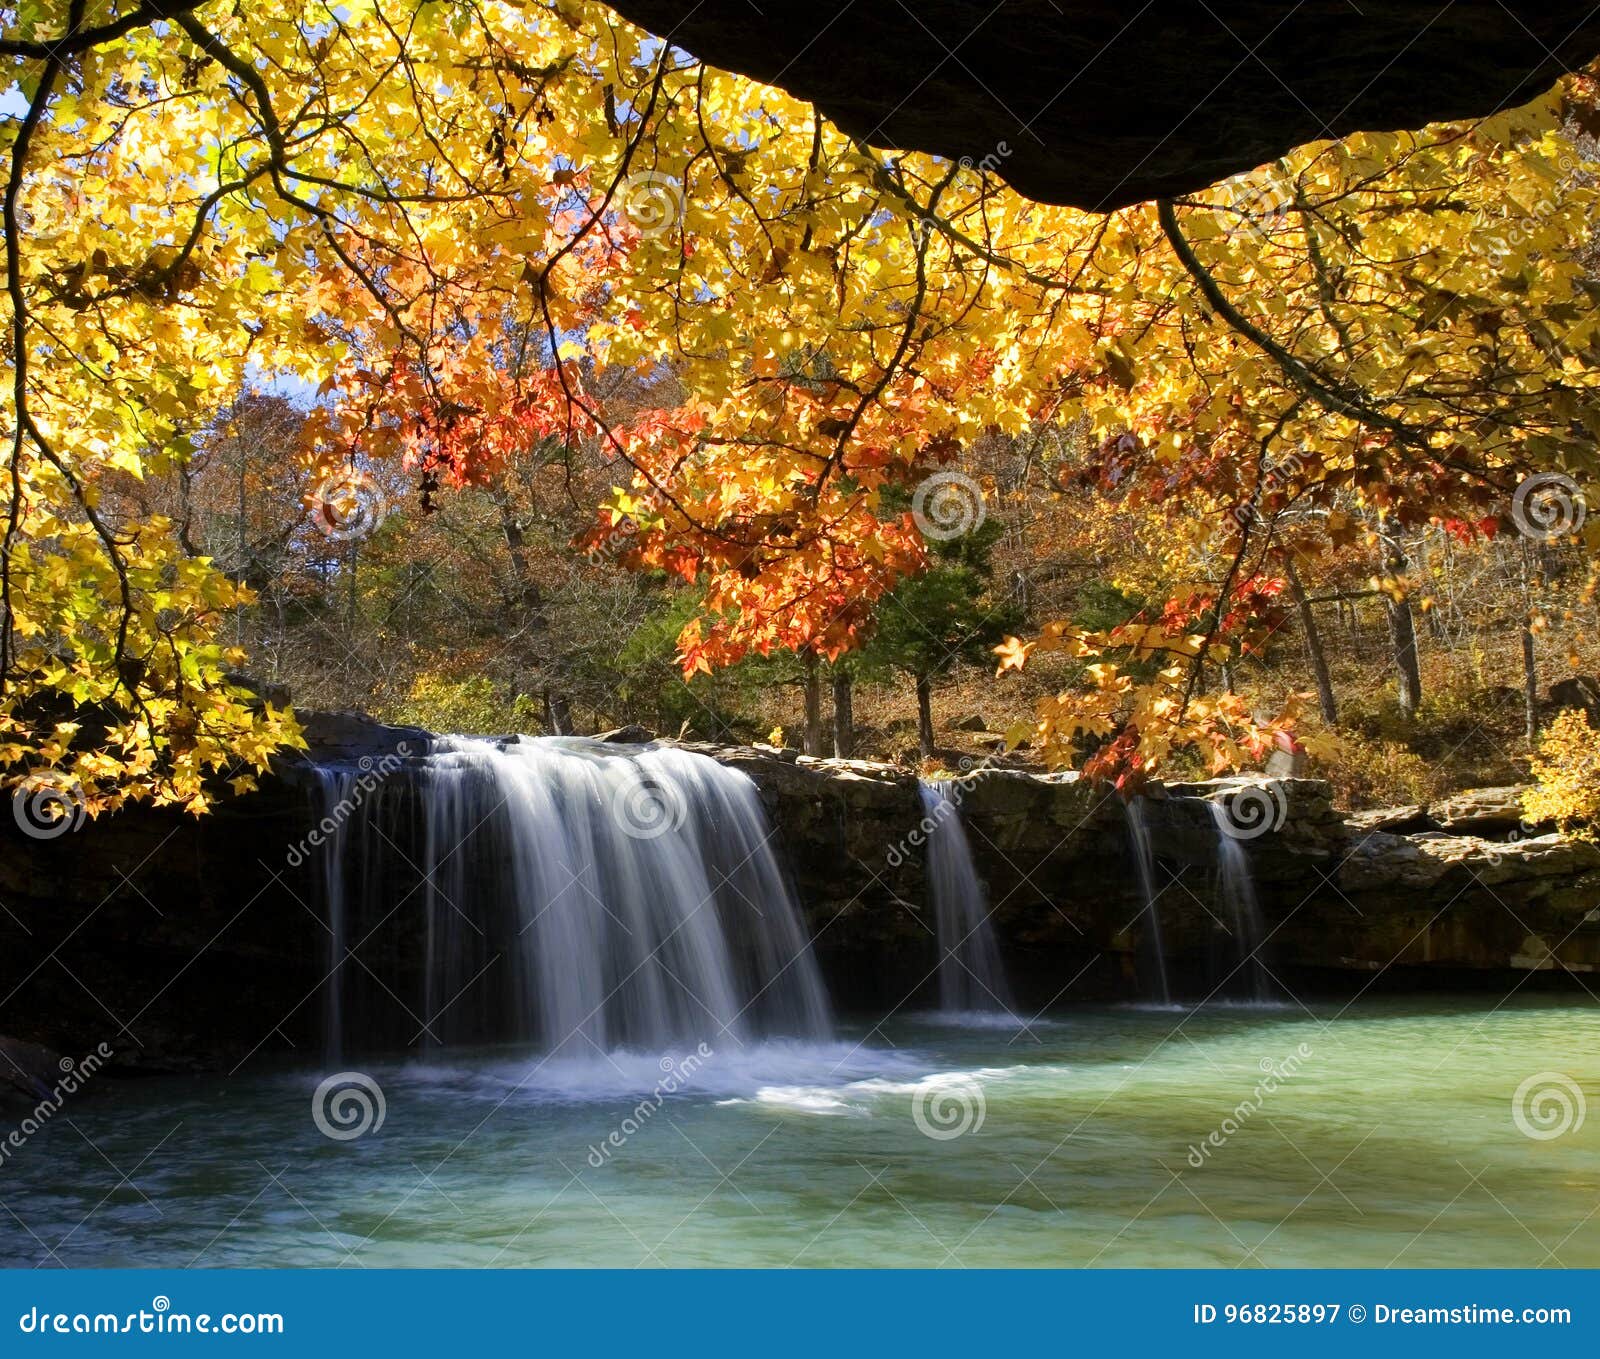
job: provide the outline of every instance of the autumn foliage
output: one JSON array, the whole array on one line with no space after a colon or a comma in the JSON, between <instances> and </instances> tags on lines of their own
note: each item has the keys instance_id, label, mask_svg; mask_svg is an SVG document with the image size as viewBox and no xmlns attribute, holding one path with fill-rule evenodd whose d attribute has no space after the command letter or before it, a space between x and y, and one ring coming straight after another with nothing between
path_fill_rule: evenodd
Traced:
<instances>
[{"instance_id":1,"label":"autumn foliage","mask_svg":"<svg viewBox=\"0 0 1600 1359\"><path fill-rule=\"evenodd\" d=\"M119 2L112 23L59 0L31 7L0 47L26 108L0 125L7 162L6 464L0 765L69 767L100 806L134 795L204 806L207 772L259 765L296 727L228 682L219 625L241 589L175 541L166 524L102 510L101 484L183 461L208 414L262 374L315 395L304 441L282 453L313 471L404 465L428 495L489 480L530 445L603 458L615 475L581 544L635 570L664 570L703 587L703 606L679 638L686 673L785 650L837 658L870 638L878 603L928 558L905 494L985 435L1078 430L1091 453L1074 474L1115 491L1163 560L1193 569L1162 607L1111 634L1050 622L999 647L1002 673L1050 650L1083 660L1086 683L1045 702L1029 736L1051 761L1137 781L1180 747L1199 746L1216 769L1246 763L1287 742L1294 711L1265 714L1196 683L1199 665L1266 644L1280 619L1283 553L1314 559L1359 540L1372 514L1400 527L1442 521L1469 538L1506 528L1521 479L1543 470L1592 484L1596 435L1593 84L1575 77L1532 106L1483 121L1321 143L1203 194L1100 216L1028 202L982 170L861 145L782 92L707 67L587 2L194 4L164 19Z\"/></svg>"}]
</instances>

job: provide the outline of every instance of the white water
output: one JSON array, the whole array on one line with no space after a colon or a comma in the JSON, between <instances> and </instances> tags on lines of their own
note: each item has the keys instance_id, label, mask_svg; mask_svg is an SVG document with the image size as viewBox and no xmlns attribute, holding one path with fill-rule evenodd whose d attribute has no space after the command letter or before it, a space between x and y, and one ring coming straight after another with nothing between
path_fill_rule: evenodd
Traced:
<instances>
[{"instance_id":1,"label":"white water","mask_svg":"<svg viewBox=\"0 0 1600 1359\"><path fill-rule=\"evenodd\" d=\"M816 1041L832 1033L828 1002L799 912L771 844L771 833L753 781L707 757L669 748L620 748L574 738L521 739L507 744L448 737L396 779L403 785L364 802L346 836L382 846L390 862L349 864L326 898L339 950L347 933L391 928L396 911L421 911L424 960L419 1008L427 1043L503 1039L535 1042L556 1064L593 1062L617 1051L671 1054L705 1043L724 1053L772 1036ZM359 1020L334 986L328 1012L336 1034L349 1032ZM407 864L416 855L414 886L395 886L395 860Z\"/></svg>"},{"instance_id":2,"label":"white water","mask_svg":"<svg viewBox=\"0 0 1600 1359\"><path fill-rule=\"evenodd\" d=\"M1155 862L1153 848L1142 799L1135 797L1125 803L1130 846L1144 906L1144 949L1151 962L1150 972L1155 982L1155 993L1150 999L1164 1006L1171 1004L1155 882Z\"/></svg>"},{"instance_id":3,"label":"white water","mask_svg":"<svg viewBox=\"0 0 1600 1359\"><path fill-rule=\"evenodd\" d=\"M329 1066L337 1066L342 1058L342 1038L344 1030L343 969L347 937L346 906L343 869L345 850L342 810L357 776L353 769L334 766L315 768L317 784L316 805L318 827L326 827L318 858L318 883L324 900L328 938L326 979L324 985L324 1057Z\"/></svg>"},{"instance_id":4,"label":"white water","mask_svg":"<svg viewBox=\"0 0 1600 1359\"><path fill-rule=\"evenodd\" d=\"M1209 804L1217 829L1217 852L1219 872L1219 893L1230 914L1238 961L1236 971L1252 1001L1266 1001L1273 998L1273 987L1260 955L1265 937L1264 923L1254 885L1253 874L1248 856L1241 842L1229 832L1233 824L1223 803L1216 801Z\"/></svg>"},{"instance_id":5,"label":"white water","mask_svg":"<svg viewBox=\"0 0 1600 1359\"><path fill-rule=\"evenodd\" d=\"M1012 1002L989 913L987 893L977 874L957 800L943 780L922 780L918 785L928 833L926 862L929 891L933 903L940 956L938 971L941 1012L946 1015L1011 1015Z\"/></svg>"}]
</instances>

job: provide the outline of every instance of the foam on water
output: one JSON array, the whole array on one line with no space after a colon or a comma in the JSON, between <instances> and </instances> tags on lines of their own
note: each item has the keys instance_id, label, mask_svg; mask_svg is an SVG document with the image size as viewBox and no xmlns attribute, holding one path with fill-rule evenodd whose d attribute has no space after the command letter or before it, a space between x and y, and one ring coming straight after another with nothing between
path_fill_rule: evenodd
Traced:
<instances>
[{"instance_id":1,"label":"foam on water","mask_svg":"<svg viewBox=\"0 0 1600 1359\"><path fill-rule=\"evenodd\" d=\"M753 1097L766 1086L785 1085L826 1088L890 1074L909 1074L925 1069L927 1062L911 1053L868 1048L845 1042L816 1043L778 1039L741 1046L706 1041L706 1053L697 1046L657 1052L620 1049L584 1057L565 1054L463 1055L461 1060L412 1062L394 1067L384 1080L425 1095L440 1094L469 1099L559 1104L606 1101L652 1093L665 1084L679 1097Z\"/></svg>"}]
</instances>

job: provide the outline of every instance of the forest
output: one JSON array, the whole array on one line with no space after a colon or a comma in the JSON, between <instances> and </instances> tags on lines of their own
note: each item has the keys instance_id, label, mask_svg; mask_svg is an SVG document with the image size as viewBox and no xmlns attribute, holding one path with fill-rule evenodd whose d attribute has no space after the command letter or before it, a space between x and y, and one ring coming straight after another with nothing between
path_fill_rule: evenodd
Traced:
<instances>
[{"instance_id":1,"label":"forest","mask_svg":"<svg viewBox=\"0 0 1600 1359\"><path fill-rule=\"evenodd\" d=\"M296 730L285 697L457 730L583 732L624 725L909 762L950 752L1073 767L1135 787L1152 773L1256 766L1274 748L1306 752L1358 803L1524 774L1556 712L1596 705L1594 532L1583 499L1595 466L1596 82L1573 75L1535 104L1482 120L1313 144L1204 192L1099 215L1027 201L1004 185L1004 145L981 166L874 150L779 91L704 66L591 4L352 5L300 16L138 5L98 28L81 11L28 21L0 46L17 79L6 123L8 478L0 588L0 751L11 780L66 780L91 812L140 798L204 809L223 779L242 789Z\"/></svg>"},{"instance_id":2,"label":"forest","mask_svg":"<svg viewBox=\"0 0 1600 1359\"><path fill-rule=\"evenodd\" d=\"M0 0L0 1118L0 1266L471 1269L553 1265L1441 1268L1600 1264L1600 1162L1592 1119L1600 899L1600 18L1569 5L1266 4L817 0ZM339 1277L337 1340L367 1324ZM955 1332L955 1292L916 1308ZM384 1325L427 1312L410 1296L379 1308ZM441 1285L432 1312L483 1322ZM259 1275L226 1306L276 1303Z\"/></svg>"}]
</instances>

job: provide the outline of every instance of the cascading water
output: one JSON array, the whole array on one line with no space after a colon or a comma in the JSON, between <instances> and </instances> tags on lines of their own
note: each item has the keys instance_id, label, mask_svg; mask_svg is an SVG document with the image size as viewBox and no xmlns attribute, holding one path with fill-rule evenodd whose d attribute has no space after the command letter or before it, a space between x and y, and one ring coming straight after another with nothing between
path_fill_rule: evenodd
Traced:
<instances>
[{"instance_id":1,"label":"cascading water","mask_svg":"<svg viewBox=\"0 0 1600 1359\"><path fill-rule=\"evenodd\" d=\"M346 944L346 908L344 884L344 863L345 853L342 808L346 807L357 774L353 769L339 766L315 767L317 823L323 838L318 859L318 887L323 898L328 939L326 976L324 984L324 1048L326 1061L333 1066L341 1060L344 1025L343 984L343 962Z\"/></svg>"},{"instance_id":2,"label":"cascading water","mask_svg":"<svg viewBox=\"0 0 1600 1359\"><path fill-rule=\"evenodd\" d=\"M944 780L922 780L919 786L921 805L929 828L926 859L929 889L934 907L940 959L938 971L941 1010L946 1013L1011 1013L1012 1003L989 914L986 892L977 874L957 801Z\"/></svg>"},{"instance_id":3,"label":"cascading water","mask_svg":"<svg viewBox=\"0 0 1600 1359\"><path fill-rule=\"evenodd\" d=\"M1219 800L1208 804L1217 829L1217 848L1219 893L1231 916L1238 961L1235 971L1243 980L1243 987L1253 1001L1268 1001L1274 996L1268 973L1259 955L1265 939L1265 930L1248 855L1236 834L1236 824L1230 817L1227 807Z\"/></svg>"},{"instance_id":4,"label":"cascading water","mask_svg":"<svg viewBox=\"0 0 1600 1359\"><path fill-rule=\"evenodd\" d=\"M1150 964L1148 972L1155 983L1153 999L1164 1005L1171 1004L1155 882L1155 859L1143 799L1136 797L1125 803L1130 849L1144 905L1144 926L1143 947Z\"/></svg>"},{"instance_id":5,"label":"cascading water","mask_svg":"<svg viewBox=\"0 0 1600 1359\"><path fill-rule=\"evenodd\" d=\"M553 1055L593 1057L622 1048L657 1051L700 1040L731 1048L763 1036L824 1039L832 1028L827 1000L801 917L775 853L756 787L748 777L705 756L671 748L627 748L574 738L523 738L506 743L447 737L363 797L329 844L331 872L324 887L335 959L358 952L329 982L330 1052L349 1041L446 1043L511 1039L534 1042ZM385 992L413 1019L410 1035L358 1023L346 973L382 1008ZM338 792L348 774L334 766L318 771L324 800Z\"/></svg>"}]
</instances>

